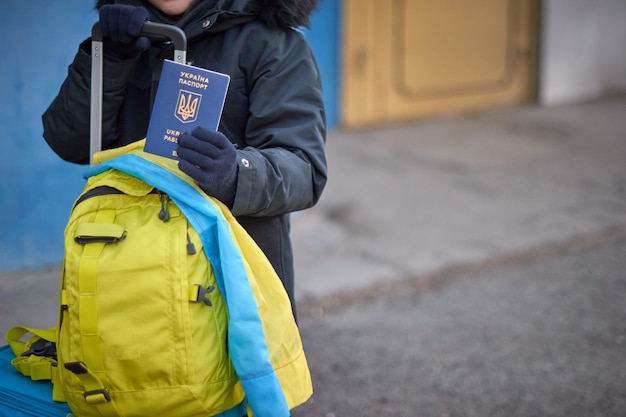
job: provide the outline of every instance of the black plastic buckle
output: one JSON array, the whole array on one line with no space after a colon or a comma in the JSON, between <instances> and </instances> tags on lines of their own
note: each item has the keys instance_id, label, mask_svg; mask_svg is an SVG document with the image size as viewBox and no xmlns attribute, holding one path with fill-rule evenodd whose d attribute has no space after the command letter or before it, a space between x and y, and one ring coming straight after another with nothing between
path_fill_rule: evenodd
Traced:
<instances>
[{"instance_id":1,"label":"black plastic buckle","mask_svg":"<svg viewBox=\"0 0 626 417\"><path fill-rule=\"evenodd\" d=\"M210 300L207 296L207 295L215 290L215 286L210 286L207 288L202 287L201 285L197 285L198 287L198 291L197 302L203 302L208 306L212 306L212 304Z\"/></svg>"},{"instance_id":2,"label":"black plastic buckle","mask_svg":"<svg viewBox=\"0 0 626 417\"><path fill-rule=\"evenodd\" d=\"M64 367L68 370L77 375L84 374L88 372L86 367L85 366L82 362L66 362L68 363L64 363Z\"/></svg>"},{"instance_id":3,"label":"black plastic buckle","mask_svg":"<svg viewBox=\"0 0 626 417\"><path fill-rule=\"evenodd\" d=\"M76 236L74 240L78 243L81 244L97 243L99 242L107 244L113 244L122 242L126 237L127 232L125 230L120 237L112 236Z\"/></svg>"},{"instance_id":4,"label":"black plastic buckle","mask_svg":"<svg viewBox=\"0 0 626 417\"><path fill-rule=\"evenodd\" d=\"M57 360L56 348L56 344L47 340L43 339L38 339L37 341L33 342L30 346L28 350L21 354L21 356L28 356L32 355L44 357L49 357Z\"/></svg>"},{"instance_id":5,"label":"black plastic buckle","mask_svg":"<svg viewBox=\"0 0 626 417\"><path fill-rule=\"evenodd\" d=\"M94 395L97 395L102 394L107 402L108 402L112 401L106 389L97 389L99 390L86 391L84 394L85 401L86 399L87 401L87 397Z\"/></svg>"}]
</instances>

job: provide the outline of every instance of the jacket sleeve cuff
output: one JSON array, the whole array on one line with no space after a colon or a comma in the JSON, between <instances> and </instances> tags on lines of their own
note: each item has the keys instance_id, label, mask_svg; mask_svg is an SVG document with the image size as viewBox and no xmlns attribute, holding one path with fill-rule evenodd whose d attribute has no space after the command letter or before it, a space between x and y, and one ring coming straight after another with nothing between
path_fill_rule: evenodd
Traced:
<instances>
[{"instance_id":1,"label":"jacket sleeve cuff","mask_svg":"<svg viewBox=\"0 0 626 417\"><path fill-rule=\"evenodd\" d=\"M265 178L267 178L266 167L263 156L258 152L247 148L242 150L237 150L238 175L236 192L234 202L231 211L235 217L250 214L253 208L257 207L262 195L265 191Z\"/></svg>"}]
</instances>

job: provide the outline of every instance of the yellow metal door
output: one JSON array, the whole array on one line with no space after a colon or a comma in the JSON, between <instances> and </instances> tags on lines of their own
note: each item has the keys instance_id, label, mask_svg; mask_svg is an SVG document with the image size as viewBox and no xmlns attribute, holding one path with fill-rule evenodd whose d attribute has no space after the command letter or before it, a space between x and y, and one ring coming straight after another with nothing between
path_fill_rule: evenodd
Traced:
<instances>
[{"instance_id":1,"label":"yellow metal door","mask_svg":"<svg viewBox=\"0 0 626 417\"><path fill-rule=\"evenodd\" d=\"M534 0L392 0L388 1L368 0L344 0L344 45L342 82L341 125L351 127L384 122L413 119L426 116L513 105L534 98L535 86L535 62L538 1Z\"/></svg>"}]
</instances>

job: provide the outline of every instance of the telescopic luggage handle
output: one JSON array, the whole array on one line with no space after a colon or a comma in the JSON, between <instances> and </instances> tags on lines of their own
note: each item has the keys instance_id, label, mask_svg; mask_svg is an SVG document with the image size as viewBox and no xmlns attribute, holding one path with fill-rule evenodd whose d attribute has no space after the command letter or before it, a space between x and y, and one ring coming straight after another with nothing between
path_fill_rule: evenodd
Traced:
<instances>
[{"instance_id":1,"label":"telescopic luggage handle","mask_svg":"<svg viewBox=\"0 0 626 417\"><path fill-rule=\"evenodd\" d=\"M103 73L103 39L100 27L100 23L96 22L92 28L92 61L91 84L91 103L90 126L90 164L94 166L93 156L96 152L100 151L102 147L102 97L103 89L102 85ZM187 40L185 33L178 26L156 23L149 21L145 23L139 36L145 36L152 39L166 38L172 40L174 47L174 62L186 64L186 59Z\"/></svg>"}]
</instances>

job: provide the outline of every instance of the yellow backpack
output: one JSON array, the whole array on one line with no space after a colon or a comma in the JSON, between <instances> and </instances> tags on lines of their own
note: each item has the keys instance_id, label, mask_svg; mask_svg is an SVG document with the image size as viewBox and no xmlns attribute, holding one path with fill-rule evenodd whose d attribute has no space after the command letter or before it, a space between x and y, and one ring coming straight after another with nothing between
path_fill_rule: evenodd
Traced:
<instances>
[{"instance_id":1,"label":"yellow backpack","mask_svg":"<svg viewBox=\"0 0 626 417\"><path fill-rule=\"evenodd\" d=\"M312 392L309 370L286 292L265 256L222 204L206 195L177 169L174 162L143 153L139 143L126 148L100 153L102 163L89 170L87 186L74 205L65 232L65 256L61 283L56 372L52 371L54 400L66 401L77 416L181 416L195 417L252 415L262 417L288 416L290 409L306 401Z\"/></svg>"}]
</instances>

